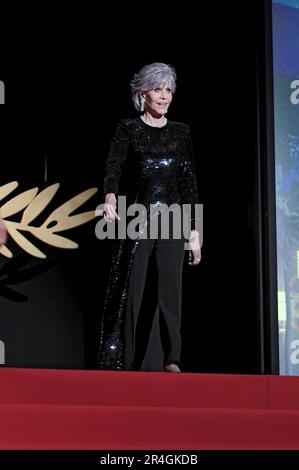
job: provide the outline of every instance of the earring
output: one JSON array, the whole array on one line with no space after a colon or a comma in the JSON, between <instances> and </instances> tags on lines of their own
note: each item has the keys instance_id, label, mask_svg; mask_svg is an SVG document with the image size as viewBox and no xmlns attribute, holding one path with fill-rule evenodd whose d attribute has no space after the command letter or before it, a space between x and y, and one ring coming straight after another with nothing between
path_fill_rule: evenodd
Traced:
<instances>
[{"instance_id":1,"label":"earring","mask_svg":"<svg viewBox=\"0 0 299 470\"><path fill-rule=\"evenodd\" d=\"M140 111L143 112L144 110L145 99L143 98L141 98L140 101Z\"/></svg>"}]
</instances>

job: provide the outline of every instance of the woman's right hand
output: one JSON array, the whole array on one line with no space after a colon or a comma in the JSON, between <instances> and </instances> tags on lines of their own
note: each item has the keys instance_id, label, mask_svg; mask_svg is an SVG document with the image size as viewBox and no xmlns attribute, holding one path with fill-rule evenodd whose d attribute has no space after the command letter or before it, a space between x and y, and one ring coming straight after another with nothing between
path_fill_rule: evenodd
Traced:
<instances>
[{"instance_id":1,"label":"woman's right hand","mask_svg":"<svg viewBox=\"0 0 299 470\"><path fill-rule=\"evenodd\" d=\"M114 193L109 193L105 196L104 211L104 219L109 222L111 222L116 219L121 220L119 216L116 211L116 207L117 203L116 201L116 197Z\"/></svg>"}]
</instances>

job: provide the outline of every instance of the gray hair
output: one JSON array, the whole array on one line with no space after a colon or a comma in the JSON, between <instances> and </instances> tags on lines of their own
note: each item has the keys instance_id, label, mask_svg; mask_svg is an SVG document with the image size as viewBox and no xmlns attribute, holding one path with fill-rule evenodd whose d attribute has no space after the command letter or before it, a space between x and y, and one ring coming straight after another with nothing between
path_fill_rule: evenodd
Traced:
<instances>
[{"instance_id":1,"label":"gray hair","mask_svg":"<svg viewBox=\"0 0 299 470\"><path fill-rule=\"evenodd\" d=\"M146 65L136 74L130 83L133 103L135 108L140 112L141 100L141 94L145 93L168 82L170 83L172 93L174 93L176 88L176 74L175 70L173 66L162 63L155 62L151 64Z\"/></svg>"}]
</instances>

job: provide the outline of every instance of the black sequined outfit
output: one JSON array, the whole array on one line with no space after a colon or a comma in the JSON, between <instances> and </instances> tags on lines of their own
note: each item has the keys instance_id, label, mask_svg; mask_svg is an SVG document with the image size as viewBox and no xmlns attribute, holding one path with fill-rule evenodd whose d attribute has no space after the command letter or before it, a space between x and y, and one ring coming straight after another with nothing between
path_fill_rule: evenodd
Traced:
<instances>
[{"instance_id":1,"label":"black sequined outfit","mask_svg":"<svg viewBox=\"0 0 299 470\"><path fill-rule=\"evenodd\" d=\"M189 126L181 123L169 121L162 127L154 127L144 123L141 118L122 120L117 127L106 163L104 183L104 198L107 193L115 193L115 195L127 195L127 205L135 202L142 204L148 209L151 204L191 204L191 211L190 228L195 229L195 219L194 204L198 203L197 185L194 166ZM124 324L128 294L128 286L132 264L138 247L139 239L134 240L128 238L116 240L113 255L101 324L99 352L97 359L97 369L124 369Z\"/></svg>"}]
</instances>

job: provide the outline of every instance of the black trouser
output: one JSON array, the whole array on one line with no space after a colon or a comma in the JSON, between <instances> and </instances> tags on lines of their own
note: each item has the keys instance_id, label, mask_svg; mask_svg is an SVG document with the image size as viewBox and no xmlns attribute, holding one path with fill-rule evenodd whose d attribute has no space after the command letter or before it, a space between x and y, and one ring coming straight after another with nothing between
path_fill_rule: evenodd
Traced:
<instances>
[{"instance_id":1,"label":"black trouser","mask_svg":"<svg viewBox=\"0 0 299 470\"><path fill-rule=\"evenodd\" d=\"M159 308L161 341L164 352L164 365L171 363L176 363L180 364L181 344L181 335L180 331L181 325L182 283L182 272L184 257L184 244L186 240L182 237L179 239L162 239L159 232L158 236L154 239L140 239L131 270L129 282L125 326L125 370L135 370L135 362L136 328L141 306L147 276L148 264L150 256L154 255L157 273L157 299ZM153 293L155 290L155 286L153 286Z\"/></svg>"}]
</instances>

